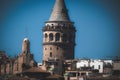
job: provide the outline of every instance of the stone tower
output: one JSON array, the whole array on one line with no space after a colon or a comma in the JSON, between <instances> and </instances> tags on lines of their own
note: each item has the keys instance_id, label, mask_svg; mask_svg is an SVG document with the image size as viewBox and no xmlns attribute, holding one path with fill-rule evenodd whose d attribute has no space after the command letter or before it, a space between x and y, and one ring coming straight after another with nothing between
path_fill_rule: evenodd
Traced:
<instances>
[{"instance_id":1,"label":"stone tower","mask_svg":"<svg viewBox=\"0 0 120 80\"><path fill-rule=\"evenodd\" d=\"M29 38L24 38L22 45L22 52L25 53L29 53L30 51L30 43L28 39Z\"/></svg>"},{"instance_id":2,"label":"stone tower","mask_svg":"<svg viewBox=\"0 0 120 80\"><path fill-rule=\"evenodd\" d=\"M32 67L36 66L36 62L34 60L33 54L30 53L30 42L28 38L24 38L22 45L22 51L18 56L15 61L13 67L14 67L13 70L13 74L21 73L23 71Z\"/></svg>"},{"instance_id":3,"label":"stone tower","mask_svg":"<svg viewBox=\"0 0 120 80\"><path fill-rule=\"evenodd\" d=\"M63 61L69 59L74 59L74 55L75 39L75 30L76 32L74 25L73 25L74 23L70 21L68 14L68 12L65 5L64 0L56 0L53 10L49 19L45 24L45 26L43 28L43 64L42 68L45 70L53 70L54 73L62 74L63 70Z\"/></svg>"}]
</instances>

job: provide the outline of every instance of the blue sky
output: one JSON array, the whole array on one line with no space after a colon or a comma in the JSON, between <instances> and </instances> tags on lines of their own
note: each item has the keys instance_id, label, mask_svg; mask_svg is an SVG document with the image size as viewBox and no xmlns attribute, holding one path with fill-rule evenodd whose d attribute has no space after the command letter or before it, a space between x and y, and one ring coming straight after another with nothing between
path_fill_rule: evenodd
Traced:
<instances>
[{"instance_id":1,"label":"blue sky","mask_svg":"<svg viewBox=\"0 0 120 80\"><path fill-rule=\"evenodd\" d=\"M118 0L107 0L65 0L71 21L75 22L75 26L77 30L76 35L75 57L76 58L80 58L84 57L89 58L106 58L114 56L119 56L120 54L120 5L120 1ZM21 51L22 43L23 39L27 36L29 38L31 45L31 51L34 55L34 57L37 62L41 62L42 58L42 29L44 26L46 21L48 21L53 7L55 2L55 0L5 0L0 0L0 50L4 50L7 54L11 56L18 55Z\"/></svg>"}]
</instances>

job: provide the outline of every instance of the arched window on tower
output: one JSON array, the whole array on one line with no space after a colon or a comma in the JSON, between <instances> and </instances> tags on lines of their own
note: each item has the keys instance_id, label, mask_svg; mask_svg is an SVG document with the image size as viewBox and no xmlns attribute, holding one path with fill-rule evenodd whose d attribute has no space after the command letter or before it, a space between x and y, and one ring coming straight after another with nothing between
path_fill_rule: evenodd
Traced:
<instances>
[{"instance_id":1,"label":"arched window on tower","mask_svg":"<svg viewBox=\"0 0 120 80\"><path fill-rule=\"evenodd\" d=\"M44 36L46 39L48 36L46 32Z\"/></svg>"},{"instance_id":2,"label":"arched window on tower","mask_svg":"<svg viewBox=\"0 0 120 80\"><path fill-rule=\"evenodd\" d=\"M52 57L52 52L50 52L50 57Z\"/></svg>"},{"instance_id":3,"label":"arched window on tower","mask_svg":"<svg viewBox=\"0 0 120 80\"><path fill-rule=\"evenodd\" d=\"M51 29L54 29L54 24L52 24Z\"/></svg>"},{"instance_id":4,"label":"arched window on tower","mask_svg":"<svg viewBox=\"0 0 120 80\"><path fill-rule=\"evenodd\" d=\"M55 41L59 41L60 39L60 33L56 33L55 37Z\"/></svg>"},{"instance_id":5,"label":"arched window on tower","mask_svg":"<svg viewBox=\"0 0 120 80\"><path fill-rule=\"evenodd\" d=\"M53 34L51 32L49 35L49 40L52 41L53 39Z\"/></svg>"},{"instance_id":6,"label":"arched window on tower","mask_svg":"<svg viewBox=\"0 0 120 80\"><path fill-rule=\"evenodd\" d=\"M47 41L47 37L48 37L47 33L45 33L44 36L45 43Z\"/></svg>"}]
</instances>

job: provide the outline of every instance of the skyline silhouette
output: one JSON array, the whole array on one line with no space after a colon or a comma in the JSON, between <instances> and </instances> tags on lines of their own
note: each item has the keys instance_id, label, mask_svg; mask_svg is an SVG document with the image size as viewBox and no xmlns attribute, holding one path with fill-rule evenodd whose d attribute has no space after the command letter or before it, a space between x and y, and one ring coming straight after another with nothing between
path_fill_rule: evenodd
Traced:
<instances>
[{"instance_id":1,"label":"skyline silhouette","mask_svg":"<svg viewBox=\"0 0 120 80\"><path fill-rule=\"evenodd\" d=\"M76 41L75 54L75 58L80 58L84 57L89 58L104 58L112 56L120 56L120 11L119 9L120 5L120 1L118 0L113 0L115 1L110 0L109 2L106 0L105 1L101 0L95 1L97 0L90 0L92 1L84 0L85 1L79 0L74 0L76 1L70 0L65 0L66 6L68 10L68 13L70 17L70 20L73 21L77 31L76 34ZM42 29L44 26L46 21L48 21L50 17L52 10L54 6L55 0L39 0L41 1L35 0L22 0L12 1L6 0L8 1L3 1L1 0L0 3L0 46L0 50L4 50L7 54L11 56L18 55L22 50L22 42L25 37L29 37L28 38L30 42L31 53L33 53L36 61L41 63L42 59L42 53L43 55L42 48Z\"/></svg>"}]
</instances>

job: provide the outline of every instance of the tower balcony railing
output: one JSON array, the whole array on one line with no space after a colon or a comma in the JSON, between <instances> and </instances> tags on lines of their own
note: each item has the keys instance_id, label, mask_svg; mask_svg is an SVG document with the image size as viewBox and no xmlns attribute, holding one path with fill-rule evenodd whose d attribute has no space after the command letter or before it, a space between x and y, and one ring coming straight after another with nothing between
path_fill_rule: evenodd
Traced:
<instances>
[{"instance_id":1,"label":"tower balcony railing","mask_svg":"<svg viewBox=\"0 0 120 80\"><path fill-rule=\"evenodd\" d=\"M42 30L45 31L60 31L67 30L72 31L76 31L75 27L71 26L58 26L60 25L56 26L52 25L53 26L48 25L46 26L44 26Z\"/></svg>"}]
</instances>

